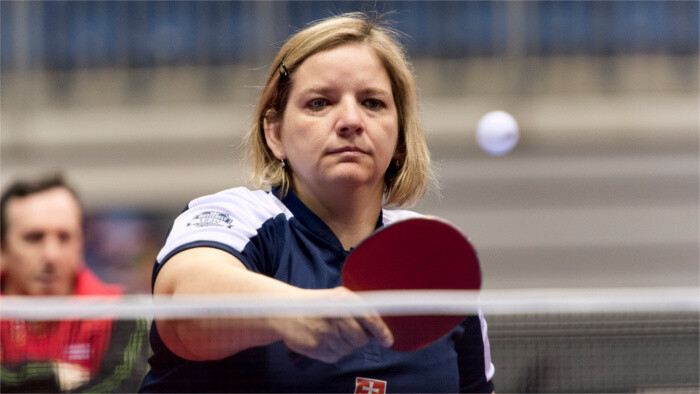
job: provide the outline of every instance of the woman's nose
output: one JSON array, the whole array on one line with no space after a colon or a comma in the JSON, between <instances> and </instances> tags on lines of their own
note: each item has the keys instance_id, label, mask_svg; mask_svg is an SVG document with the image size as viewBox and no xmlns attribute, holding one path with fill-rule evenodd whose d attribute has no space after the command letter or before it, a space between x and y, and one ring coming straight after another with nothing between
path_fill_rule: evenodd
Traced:
<instances>
[{"instance_id":1,"label":"woman's nose","mask_svg":"<svg viewBox=\"0 0 700 394\"><path fill-rule=\"evenodd\" d=\"M353 99L347 99L342 101L339 107L338 123L336 128L339 133L344 134L360 133L365 130L360 105Z\"/></svg>"}]
</instances>

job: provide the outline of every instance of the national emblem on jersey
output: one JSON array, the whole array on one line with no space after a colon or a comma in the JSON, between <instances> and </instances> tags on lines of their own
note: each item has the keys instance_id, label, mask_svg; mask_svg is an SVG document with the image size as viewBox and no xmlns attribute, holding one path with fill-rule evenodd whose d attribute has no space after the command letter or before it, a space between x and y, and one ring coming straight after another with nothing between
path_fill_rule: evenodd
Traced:
<instances>
[{"instance_id":1,"label":"national emblem on jersey","mask_svg":"<svg viewBox=\"0 0 700 394\"><path fill-rule=\"evenodd\" d=\"M187 226L205 227L218 227L233 228L233 218L229 215L225 213L218 211L204 211L194 216L194 218L189 222L188 222Z\"/></svg>"},{"instance_id":2,"label":"national emblem on jersey","mask_svg":"<svg viewBox=\"0 0 700 394\"><path fill-rule=\"evenodd\" d=\"M354 394L385 394L386 392L387 381L358 377L356 379L356 385L355 389Z\"/></svg>"},{"instance_id":3,"label":"national emblem on jersey","mask_svg":"<svg viewBox=\"0 0 700 394\"><path fill-rule=\"evenodd\" d=\"M93 354L91 344L89 343L80 343L76 344L71 344L66 347L63 351L63 356L66 360L73 361L83 361L90 360Z\"/></svg>"}]
</instances>

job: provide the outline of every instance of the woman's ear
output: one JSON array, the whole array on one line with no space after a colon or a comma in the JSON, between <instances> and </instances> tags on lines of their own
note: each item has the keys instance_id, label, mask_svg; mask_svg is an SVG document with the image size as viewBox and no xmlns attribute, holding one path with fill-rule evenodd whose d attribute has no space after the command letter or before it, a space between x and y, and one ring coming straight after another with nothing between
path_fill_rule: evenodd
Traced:
<instances>
[{"instance_id":1,"label":"woman's ear","mask_svg":"<svg viewBox=\"0 0 700 394\"><path fill-rule=\"evenodd\" d=\"M263 119L263 126L265 138L267 145L274 155L280 160L287 158L285 156L281 138L281 120L273 109L268 109Z\"/></svg>"},{"instance_id":2,"label":"woman's ear","mask_svg":"<svg viewBox=\"0 0 700 394\"><path fill-rule=\"evenodd\" d=\"M393 160L402 160L406 155L406 148L405 144L401 144L396 147L394 153L392 157Z\"/></svg>"}]
</instances>

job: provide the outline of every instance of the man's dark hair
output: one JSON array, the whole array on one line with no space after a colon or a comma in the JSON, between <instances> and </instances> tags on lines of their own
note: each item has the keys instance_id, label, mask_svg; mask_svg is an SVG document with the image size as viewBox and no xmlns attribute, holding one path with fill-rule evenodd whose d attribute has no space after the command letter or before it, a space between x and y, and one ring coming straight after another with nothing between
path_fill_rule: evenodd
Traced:
<instances>
[{"instance_id":1,"label":"man's dark hair","mask_svg":"<svg viewBox=\"0 0 700 394\"><path fill-rule=\"evenodd\" d=\"M24 197L58 187L66 189L79 201L77 194L71 186L67 184L62 175L58 174L47 176L34 181L20 180L13 182L2 194L0 201L0 247L5 244L5 239L8 227L7 216L7 208L9 201L13 198L20 198Z\"/></svg>"}]
</instances>

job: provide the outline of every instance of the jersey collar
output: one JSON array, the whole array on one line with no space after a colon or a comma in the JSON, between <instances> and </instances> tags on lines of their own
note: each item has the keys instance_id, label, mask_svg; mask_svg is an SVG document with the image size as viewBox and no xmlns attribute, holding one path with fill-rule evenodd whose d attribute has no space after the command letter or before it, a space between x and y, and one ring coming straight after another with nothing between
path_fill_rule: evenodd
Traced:
<instances>
[{"instance_id":1,"label":"jersey collar","mask_svg":"<svg viewBox=\"0 0 700 394\"><path fill-rule=\"evenodd\" d=\"M340 250L345 251L342 245L337 237L326 223L302 202L290 188L284 198L280 198L282 191L281 187L277 186L272 188L272 194L279 198L301 224L315 235L330 244L335 248ZM383 210L381 210L375 228L380 228L383 224Z\"/></svg>"}]
</instances>

